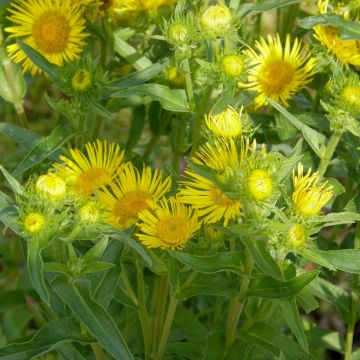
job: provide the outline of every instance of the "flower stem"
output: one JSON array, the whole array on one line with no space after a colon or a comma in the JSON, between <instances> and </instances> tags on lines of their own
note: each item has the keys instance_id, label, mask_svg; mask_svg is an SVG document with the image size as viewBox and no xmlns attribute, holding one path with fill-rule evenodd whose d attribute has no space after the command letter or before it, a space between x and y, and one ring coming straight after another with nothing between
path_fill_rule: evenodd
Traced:
<instances>
[{"instance_id":1,"label":"flower stem","mask_svg":"<svg viewBox=\"0 0 360 360\"><path fill-rule=\"evenodd\" d=\"M250 282L250 275L252 271L253 265L253 260L251 254L248 253L246 265L246 272L247 276L243 278L241 284L240 289L238 294L231 298L229 307L225 337L225 346L228 350L234 343L237 326L239 320L243 309L244 308L245 298Z\"/></svg>"},{"instance_id":2,"label":"flower stem","mask_svg":"<svg viewBox=\"0 0 360 360\"><path fill-rule=\"evenodd\" d=\"M155 358L157 360L161 360L163 357L168 340L173 320L177 306L178 301L177 300L173 294L171 292L170 297L170 299L168 307L168 311L166 317L160 341L158 352Z\"/></svg>"},{"instance_id":3,"label":"flower stem","mask_svg":"<svg viewBox=\"0 0 360 360\"><path fill-rule=\"evenodd\" d=\"M326 171L330 161L341 138L342 134L342 132L334 132L331 137L326 151L321 160L320 163L318 171L319 173L319 178L321 179L324 175Z\"/></svg>"},{"instance_id":4,"label":"flower stem","mask_svg":"<svg viewBox=\"0 0 360 360\"><path fill-rule=\"evenodd\" d=\"M150 359L151 349L151 332L149 318L145 303L145 288L143 272L143 268L137 265L137 284L138 306L138 313L141 327L143 336L144 350L144 356L145 360Z\"/></svg>"}]
</instances>

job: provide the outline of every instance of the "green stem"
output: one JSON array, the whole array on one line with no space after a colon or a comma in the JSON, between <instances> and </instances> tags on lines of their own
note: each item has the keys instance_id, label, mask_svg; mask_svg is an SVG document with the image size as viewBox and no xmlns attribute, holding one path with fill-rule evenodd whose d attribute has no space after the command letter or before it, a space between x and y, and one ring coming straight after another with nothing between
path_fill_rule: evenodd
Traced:
<instances>
[{"instance_id":1,"label":"green stem","mask_svg":"<svg viewBox=\"0 0 360 360\"><path fill-rule=\"evenodd\" d=\"M248 276L243 278L240 288L239 293L235 296L231 298L229 307L225 337L225 346L228 350L232 345L234 343L237 326L245 303L245 298L250 282L250 276L252 271L253 265L253 260L251 254L248 253L246 264L246 273Z\"/></svg>"},{"instance_id":2,"label":"green stem","mask_svg":"<svg viewBox=\"0 0 360 360\"><path fill-rule=\"evenodd\" d=\"M359 301L358 289L359 287L359 274L352 274L352 288L351 299L350 314L349 321L347 329L346 338L345 351L345 355L344 360L351 360L352 349L354 330L357 318L357 312ZM359 250L360 246L360 222L357 222L355 232L355 239L354 248Z\"/></svg>"},{"instance_id":3,"label":"green stem","mask_svg":"<svg viewBox=\"0 0 360 360\"><path fill-rule=\"evenodd\" d=\"M94 140L96 140L99 136L100 131L102 123L102 121L101 117L97 116L95 116L91 139Z\"/></svg>"},{"instance_id":4,"label":"green stem","mask_svg":"<svg viewBox=\"0 0 360 360\"><path fill-rule=\"evenodd\" d=\"M318 171L320 180L323 177L326 171L330 161L341 138L342 134L342 132L334 132L331 137L326 151L321 160L320 163Z\"/></svg>"},{"instance_id":5,"label":"green stem","mask_svg":"<svg viewBox=\"0 0 360 360\"><path fill-rule=\"evenodd\" d=\"M168 284L168 280L166 276L161 276L158 280L157 285L154 290L157 294L157 304L154 321L153 330L153 343L154 345L153 352L157 351L157 346L160 340L163 321L167 296Z\"/></svg>"},{"instance_id":6,"label":"green stem","mask_svg":"<svg viewBox=\"0 0 360 360\"><path fill-rule=\"evenodd\" d=\"M168 340L172 324L176 309L178 301L177 300L173 294L170 294L170 299L168 309L160 341L158 352L155 358L157 360L161 360L163 357Z\"/></svg>"},{"instance_id":7,"label":"green stem","mask_svg":"<svg viewBox=\"0 0 360 360\"><path fill-rule=\"evenodd\" d=\"M120 276L124 285L125 290L128 297L133 301L134 305L138 306L138 300L136 296L129 280L126 274L125 269L123 269Z\"/></svg>"},{"instance_id":8,"label":"green stem","mask_svg":"<svg viewBox=\"0 0 360 360\"><path fill-rule=\"evenodd\" d=\"M145 303L145 287L143 273L143 268L137 265L137 283L138 305L138 313L141 327L143 336L144 350L144 356L145 360L150 359L151 349L151 332L149 318Z\"/></svg>"}]
</instances>

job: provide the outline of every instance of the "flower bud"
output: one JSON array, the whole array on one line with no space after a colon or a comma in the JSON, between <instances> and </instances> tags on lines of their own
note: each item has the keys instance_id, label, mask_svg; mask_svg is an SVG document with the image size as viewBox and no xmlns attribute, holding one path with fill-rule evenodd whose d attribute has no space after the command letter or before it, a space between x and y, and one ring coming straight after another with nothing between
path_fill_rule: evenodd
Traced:
<instances>
[{"instance_id":1,"label":"flower bud","mask_svg":"<svg viewBox=\"0 0 360 360\"><path fill-rule=\"evenodd\" d=\"M83 92L87 90L91 87L92 83L92 76L90 72L86 69L78 69L74 74L71 80L71 85L74 90L79 92Z\"/></svg>"},{"instance_id":2,"label":"flower bud","mask_svg":"<svg viewBox=\"0 0 360 360\"><path fill-rule=\"evenodd\" d=\"M232 17L228 8L226 5L220 4L222 5L217 5L211 6L201 15L200 20L200 24L203 31L209 36L215 38L224 36L230 30L232 23Z\"/></svg>"},{"instance_id":3,"label":"flower bud","mask_svg":"<svg viewBox=\"0 0 360 360\"><path fill-rule=\"evenodd\" d=\"M341 99L349 106L360 108L360 86L356 85L349 85L345 87L344 87L342 91L341 92Z\"/></svg>"},{"instance_id":4,"label":"flower bud","mask_svg":"<svg viewBox=\"0 0 360 360\"><path fill-rule=\"evenodd\" d=\"M306 239L306 234L304 226L300 224L292 224L289 230L287 235L287 239L288 245L292 248L297 248L301 246L305 243Z\"/></svg>"},{"instance_id":5,"label":"flower bud","mask_svg":"<svg viewBox=\"0 0 360 360\"><path fill-rule=\"evenodd\" d=\"M85 224L93 224L98 222L100 218L100 212L95 202L94 203L93 201L86 204L80 208L79 213L80 221Z\"/></svg>"},{"instance_id":6,"label":"flower bud","mask_svg":"<svg viewBox=\"0 0 360 360\"><path fill-rule=\"evenodd\" d=\"M37 180L35 185L37 193L40 197L53 201L58 201L63 199L66 195L66 184L64 180L55 174L50 173L45 175L41 175Z\"/></svg>"},{"instance_id":7,"label":"flower bud","mask_svg":"<svg viewBox=\"0 0 360 360\"><path fill-rule=\"evenodd\" d=\"M235 78L239 77L242 73L244 68L244 63L242 58L238 55L226 55L222 58L221 63L223 72L227 77L231 78Z\"/></svg>"},{"instance_id":8,"label":"flower bud","mask_svg":"<svg viewBox=\"0 0 360 360\"><path fill-rule=\"evenodd\" d=\"M44 228L45 222L45 218L43 214L35 212L30 212L32 213L27 214L24 219L23 222L23 229L29 233L34 234L39 232Z\"/></svg>"},{"instance_id":9,"label":"flower bud","mask_svg":"<svg viewBox=\"0 0 360 360\"><path fill-rule=\"evenodd\" d=\"M268 172L262 169L254 169L250 174L247 180L247 188L250 194L254 199L259 200L264 200L268 198L272 193L273 188L273 184L271 176Z\"/></svg>"},{"instance_id":10,"label":"flower bud","mask_svg":"<svg viewBox=\"0 0 360 360\"><path fill-rule=\"evenodd\" d=\"M205 117L205 122L208 128L214 135L223 137L228 138L234 138L240 136L242 132L241 114L239 114L236 110L229 106L227 109L218 114L214 115L209 115Z\"/></svg>"},{"instance_id":11,"label":"flower bud","mask_svg":"<svg viewBox=\"0 0 360 360\"><path fill-rule=\"evenodd\" d=\"M168 26L167 33L167 41L172 44L175 45L182 46L180 45L185 45L189 42L190 38L190 34L188 29L185 24L181 23L173 23Z\"/></svg>"}]
</instances>

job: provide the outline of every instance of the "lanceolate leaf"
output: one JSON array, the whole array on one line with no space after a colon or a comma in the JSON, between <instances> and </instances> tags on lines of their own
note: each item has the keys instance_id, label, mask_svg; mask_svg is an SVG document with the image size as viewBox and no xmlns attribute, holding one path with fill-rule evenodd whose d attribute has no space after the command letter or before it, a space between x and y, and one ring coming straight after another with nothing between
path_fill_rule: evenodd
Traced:
<instances>
[{"instance_id":1,"label":"lanceolate leaf","mask_svg":"<svg viewBox=\"0 0 360 360\"><path fill-rule=\"evenodd\" d=\"M32 150L37 144L41 140L41 136L29 130L22 128L18 126L2 122L0 122L0 133L6 136L14 141L28 150Z\"/></svg>"},{"instance_id":2,"label":"lanceolate leaf","mask_svg":"<svg viewBox=\"0 0 360 360\"><path fill-rule=\"evenodd\" d=\"M10 174L8 172L4 167L0 165L0 170L3 174L8 182L11 186L14 192L15 193L21 195L25 194L22 188L22 187L18 181Z\"/></svg>"},{"instance_id":3,"label":"lanceolate leaf","mask_svg":"<svg viewBox=\"0 0 360 360\"><path fill-rule=\"evenodd\" d=\"M111 317L106 310L93 300L88 289L84 286L66 283L62 278L56 278L52 284L53 288L57 294L71 309L82 321L87 328L98 340L101 345L117 360L127 360L134 359L120 331Z\"/></svg>"},{"instance_id":4,"label":"lanceolate leaf","mask_svg":"<svg viewBox=\"0 0 360 360\"><path fill-rule=\"evenodd\" d=\"M229 271L234 272L240 274L244 274L244 270L243 266L245 263L246 258L244 253L240 252L222 252L209 256L200 256L179 252L174 251L169 254L184 264L196 271L204 273L214 273L224 271Z\"/></svg>"},{"instance_id":5,"label":"lanceolate leaf","mask_svg":"<svg viewBox=\"0 0 360 360\"><path fill-rule=\"evenodd\" d=\"M0 191L0 222L4 224L5 226L10 228L13 231L18 234L20 234L21 230L17 222L18 217L18 213L14 202L9 196L4 193Z\"/></svg>"},{"instance_id":6,"label":"lanceolate leaf","mask_svg":"<svg viewBox=\"0 0 360 360\"><path fill-rule=\"evenodd\" d=\"M272 299L287 299L293 297L318 276L320 272L318 271L311 271L302 274L292 279L282 281L274 279L266 275L257 282L254 282L247 294L247 296L254 296Z\"/></svg>"},{"instance_id":7,"label":"lanceolate leaf","mask_svg":"<svg viewBox=\"0 0 360 360\"><path fill-rule=\"evenodd\" d=\"M170 89L169 87L158 84L152 83L150 84L145 84L137 86L127 89L118 91L111 95L113 97L125 97L133 95L143 95L148 96L155 101L159 101L162 106L167 110L177 112L189 112L190 110L185 90L181 89Z\"/></svg>"},{"instance_id":8,"label":"lanceolate leaf","mask_svg":"<svg viewBox=\"0 0 360 360\"><path fill-rule=\"evenodd\" d=\"M267 11L281 7L286 6L293 4L299 3L301 1L299 0L264 0L259 2L252 4L254 3L243 3L241 7L240 6L239 17L244 16L250 14L263 13L261 12Z\"/></svg>"},{"instance_id":9,"label":"lanceolate leaf","mask_svg":"<svg viewBox=\"0 0 360 360\"><path fill-rule=\"evenodd\" d=\"M56 151L57 151L59 147L72 138L75 134L72 128L60 125L47 137L42 139L31 152L27 154L25 158L21 161L12 174L15 177L21 174L25 171L47 158Z\"/></svg>"},{"instance_id":10,"label":"lanceolate leaf","mask_svg":"<svg viewBox=\"0 0 360 360\"><path fill-rule=\"evenodd\" d=\"M75 341L82 342L87 342L90 340L82 334L79 322L72 318L63 318L63 319L52 321L41 329L29 340L8 345L0 349L0 358L5 360L20 360L29 359L36 357L53 349L58 345L67 342Z\"/></svg>"}]
</instances>

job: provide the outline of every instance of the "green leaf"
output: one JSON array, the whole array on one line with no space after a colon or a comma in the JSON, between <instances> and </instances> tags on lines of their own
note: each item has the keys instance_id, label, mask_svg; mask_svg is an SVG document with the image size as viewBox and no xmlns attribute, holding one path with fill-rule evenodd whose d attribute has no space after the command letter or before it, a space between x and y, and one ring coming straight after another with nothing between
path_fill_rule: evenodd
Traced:
<instances>
[{"instance_id":1,"label":"green leaf","mask_svg":"<svg viewBox=\"0 0 360 360\"><path fill-rule=\"evenodd\" d=\"M103 271L108 270L116 266L115 265L115 264L99 261L95 261L87 265L82 269L81 274L94 273Z\"/></svg>"},{"instance_id":2,"label":"green leaf","mask_svg":"<svg viewBox=\"0 0 360 360\"><path fill-rule=\"evenodd\" d=\"M24 192L22 187L18 181L1 165L0 166L0 170L3 174L8 182L11 186L15 194L24 195Z\"/></svg>"},{"instance_id":3,"label":"green leaf","mask_svg":"<svg viewBox=\"0 0 360 360\"><path fill-rule=\"evenodd\" d=\"M114 118L114 115L108 110L103 106L97 102L96 102L91 99L87 99L87 102L89 106L91 111L96 114L104 118L104 119L111 120Z\"/></svg>"},{"instance_id":4,"label":"green leaf","mask_svg":"<svg viewBox=\"0 0 360 360\"><path fill-rule=\"evenodd\" d=\"M306 331L307 336L309 340L309 343L312 348L323 348L327 349L334 350L340 353L344 353L345 347L344 341L342 335L338 332L318 327L312 327L311 329Z\"/></svg>"},{"instance_id":5,"label":"green leaf","mask_svg":"<svg viewBox=\"0 0 360 360\"><path fill-rule=\"evenodd\" d=\"M46 73L52 80L56 80L58 78L59 74L59 68L55 65L49 62L43 55L38 52L33 48L27 44L17 39L17 43L19 46L25 53L30 60Z\"/></svg>"},{"instance_id":6,"label":"green leaf","mask_svg":"<svg viewBox=\"0 0 360 360\"><path fill-rule=\"evenodd\" d=\"M281 351L285 354L287 360L308 360L311 358L306 353L299 345L292 341L288 339L288 337L279 332L275 329L271 327L267 324L263 322L257 322L243 335L247 340L257 346L259 346L279 356Z\"/></svg>"},{"instance_id":7,"label":"green leaf","mask_svg":"<svg viewBox=\"0 0 360 360\"><path fill-rule=\"evenodd\" d=\"M41 162L52 154L54 154L61 146L75 135L74 131L72 128L59 125L48 137L41 139L34 149L29 152L22 161L21 161L13 172L12 175L16 177L37 164Z\"/></svg>"},{"instance_id":8,"label":"green leaf","mask_svg":"<svg viewBox=\"0 0 360 360\"><path fill-rule=\"evenodd\" d=\"M360 215L359 213L351 212L343 212L339 213L332 213L322 217L321 222L325 223L321 226L324 227L333 226L341 224L351 224L357 222L355 221L360 221Z\"/></svg>"},{"instance_id":9,"label":"green leaf","mask_svg":"<svg viewBox=\"0 0 360 360\"><path fill-rule=\"evenodd\" d=\"M254 4L245 3L244 2L240 8L239 15L240 17L245 16L250 14L255 14L260 13L289 5L298 3L301 1L299 0L263 0L265 1L258 2Z\"/></svg>"},{"instance_id":10,"label":"green leaf","mask_svg":"<svg viewBox=\"0 0 360 360\"><path fill-rule=\"evenodd\" d=\"M321 15L313 16L305 18L300 20L299 25L306 29L311 29L318 25L330 25L338 28L340 37L342 39L347 39L360 40L360 25L358 21L354 21L346 20L341 15L335 14L323 14Z\"/></svg>"},{"instance_id":11,"label":"green leaf","mask_svg":"<svg viewBox=\"0 0 360 360\"><path fill-rule=\"evenodd\" d=\"M28 303L26 299L29 298L33 300L38 300L38 297L35 291L31 289L16 289L18 290L13 290L2 292L0 294L0 311L8 311L11 309L16 308L22 306L28 305Z\"/></svg>"},{"instance_id":12,"label":"green leaf","mask_svg":"<svg viewBox=\"0 0 360 360\"><path fill-rule=\"evenodd\" d=\"M298 255L299 254L303 257L313 262L323 266L333 271L337 270L336 269L330 262L319 254L318 254L312 250L314 249L308 249L304 248L304 249L298 251Z\"/></svg>"},{"instance_id":13,"label":"green leaf","mask_svg":"<svg viewBox=\"0 0 360 360\"><path fill-rule=\"evenodd\" d=\"M251 239L245 242L246 246L250 252L256 264L264 274L267 274L271 276L276 279L282 279L282 274L280 268L276 262L271 256L266 249L266 242L255 241Z\"/></svg>"},{"instance_id":14,"label":"green leaf","mask_svg":"<svg viewBox=\"0 0 360 360\"><path fill-rule=\"evenodd\" d=\"M143 84L150 80L157 75L168 66L170 61L166 58L161 60L158 62L149 66L142 70L137 71L114 81L111 85L112 85L113 90L128 88Z\"/></svg>"},{"instance_id":15,"label":"green leaf","mask_svg":"<svg viewBox=\"0 0 360 360\"><path fill-rule=\"evenodd\" d=\"M18 360L31 359L36 357L51 350L55 347L65 342L77 341L80 342L88 342L89 340L82 335L79 322L72 318L65 318L53 321L48 324L38 331L36 333L31 339L23 342L19 342L8 345L4 347L0 348L0 358L4 360Z\"/></svg>"},{"instance_id":16,"label":"green leaf","mask_svg":"<svg viewBox=\"0 0 360 360\"><path fill-rule=\"evenodd\" d=\"M2 122L0 122L0 133L6 136L27 149L28 150L32 150L37 144L41 140L41 136L31 131L18 126Z\"/></svg>"},{"instance_id":17,"label":"green leaf","mask_svg":"<svg viewBox=\"0 0 360 360\"><path fill-rule=\"evenodd\" d=\"M82 260L85 265L90 263L93 261L97 260L101 257L105 250L108 244L108 236L104 236L101 240L88 251L82 258Z\"/></svg>"},{"instance_id":18,"label":"green leaf","mask_svg":"<svg viewBox=\"0 0 360 360\"><path fill-rule=\"evenodd\" d=\"M353 249L331 250L324 251L322 250L312 249L308 249L304 252L302 252L302 255L310 260L320 264L330 269L329 265L324 264L330 264L333 271L335 269L351 273L360 274L360 249Z\"/></svg>"},{"instance_id":19,"label":"green leaf","mask_svg":"<svg viewBox=\"0 0 360 360\"><path fill-rule=\"evenodd\" d=\"M49 304L49 295L47 287L45 281L43 271L43 262L41 254L42 251L45 247L43 243L41 238L37 236L33 236L28 242L27 266L29 275L35 289L43 301Z\"/></svg>"},{"instance_id":20,"label":"green leaf","mask_svg":"<svg viewBox=\"0 0 360 360\"><path fill-rule=\"evenodd\" d=\"M0 220L5 226L10 228L13 231L18 234L20 234L21 230L17 222L18 220L18 212L16 208L15 203L9 196L4 193L0 191Z\"/></svg>"},{"instance_id":21,"label":"green leaf","mask_svg":"<svg viewBox=\"0 0 360 360\"><path fill-rule=\"evenodd\" d=\"M55 262L48 262L43 264L43 268L45 272L51 272L58 273L69 274L69 269L67 265L61 263Z\"/></svg>"},{"instance_id":22,"label":"green leaf","mask_svg":"<svg viewBox=\"0 0 360 360\"><path fill-rule=\"evenodd\" d=\"M71 284L64 282L62 278L57 278L52 282L52 286L56 293L62 300L65 304L69 306L74 313L79 317L87 328L97 339L102 346L117 360L126 360L134 359L120 331L112 318L106 310L96 302L93 299L87 287L80 284Z\"/></svg>"},{"instance_id":23,"label":"green leaf","mask_svg":"<svg viewBox=\"0 0 360 360\"><path fill-rule=\"evenodd\" d=\"M137 106L133 108L133 114L130 125L128 139L125 146L125 150L126 154L130 154L132 150L137 144L141 136L142 132L144 128L146 116L145 111L145 107L146 106L142 105L141 106Z\"/></svg>"},{"instance_id":24,"label":"green leaf","mask_svg":"<svg viewBox=\"0 0 360 360\"><path fill-rule=\"evenodd\" d=\"M285 299L293 297L318 276L320 272L318 271L309 271L311 272L306 272L292 279L280 281L275 279L268 276L264 276L259 279L259 281L252 283L248 292L246 296L253 296L266 298L273 299Z\"/></svg>"},{"instance_id":25,"label":"green leaf","mask_svg":"<svg viewBox=\"0 0 360 360\"><path fill-rule=\"evenodd\" d=\"M320 158L322 158L324 154L324 150L326 147L326 137L320 133L299 121L297 118L290 113L281 105L267 97L267 101L276 109L290 121L297 129L301 131L305 139L313 150L318 156Z\"/></svg>"},{"instance_id":26,"label":"green leaf","mask_svg":"<svg viewBox=\"0 0 360 360\"><path fill-rule=\"evenodd\" d=\"M106 231L102 234L107 235L114 239L118 240L122 242L130 247L134 250L142 257L146 264L150 267L152 266L152 259L139 243L137 242L133 239L127 234L123 232L122 232L114 230L110 231Z\"/></svg>"},{"instance_id":27,"label":"green leaf","mask_svg":"<svg viewBox=\"0 0 360 360\"><path fill-rule=\"evenodd\" d=\"M182 263L188 266L194 270L203 273L215 273L223 271L227 271L234 272L240 274L244 274L244 264L246 259L244 253L240 252L220 252L213 255L207 256L199 256L181 252L171 251L170 255L175 258Z\"/></svg>"},{"instance_id":28,"label":"green leaf","mask_svg":"<svg viewBox=\"0 0 360 360\"><path fill-rule=\"evenodd\" d=\"M239 284L238 281L230 279L220 274L199 274L195 279L188 284L182 285L175 294L175 297L180 300L185 300L191 297L198 295L230 296L233 296L237 294L237 289Z\"/></svg>"},{"instance_id":29,"label":"green leaf","mask_svg":"<svg viewBox=\"0 0 360 360\"><path fill-rule=\"evenodd\" d=\"M114 32L114 49L117 53L128 61L135 69L140 70L146 69L152 65L152 62L148 58L144 56L139 54L135 48L130 45L125 41L121 37L121 30Z\"/></svg>"},{"instance_id":30,"label":"green leaf","mask_svg":"<svg viewBox=\"0 0 360 360\"><path fill-rule=\"evenodd\" d=\"M295 298L280 301L280 304L283 316L293 334L294 334L302 348L309 354L309 348L302 323L300 317L299 312Z\"/></svg>"},{"instance_id":31,"label":"green leaf","mask_svg":"<svg viewBox=\"0 0 360 360\"><path fill-rule=\"evenodd\" d=\"M153 83L147 84L140 85L127 89L121 90L116 92L111 95L113 97L127 97L133 95L143 95L148 96L154 101L159 101L162 106L167 110L177 112L190 112L190 108L188 102L185 90L181 89L170 89L168 86Z\"/></svg>"}]
</instances>

